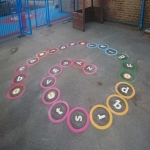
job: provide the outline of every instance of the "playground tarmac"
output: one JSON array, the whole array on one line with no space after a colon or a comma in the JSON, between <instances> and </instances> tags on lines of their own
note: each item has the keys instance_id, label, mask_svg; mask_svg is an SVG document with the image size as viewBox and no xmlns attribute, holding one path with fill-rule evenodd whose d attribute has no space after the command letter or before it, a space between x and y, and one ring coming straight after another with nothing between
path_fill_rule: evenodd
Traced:
<instances>
[{"instance_id":1,"label":"playground tarmac","mask_svg":"<svg viewBox=\"0 0 150 150\"><path fill-rule=\"evenodd\" d=\"M63 23L56 24L50 27L44 27L37 30L33 30L33 35L20 38L16 38L0 43L0 149L5 150L150 150L150 144L150 71L149 67L150 61L150 41L142 38L144 34L142 31L137 31L130 28L120 27L104 23L105 24L91 23L86 24L86 31L82 32L72 28L72 23L61 24Z\"/></svg>"}]
</instances>

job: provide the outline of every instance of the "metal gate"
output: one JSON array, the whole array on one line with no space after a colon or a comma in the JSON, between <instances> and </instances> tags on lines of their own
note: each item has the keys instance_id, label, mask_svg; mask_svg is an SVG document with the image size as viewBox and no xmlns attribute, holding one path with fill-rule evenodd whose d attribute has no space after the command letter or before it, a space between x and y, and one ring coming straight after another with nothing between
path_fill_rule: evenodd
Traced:
<instances>
[{"instance_id":1,"label":"metal gate","mask_svg":"<svg viewBox=\"0 0 150 150\"><path fill-rule=\"evenodd\" d=\"M33 0L34 4L35 21L36 28L38 28L46 25L50 26L50 12L49 1L47 0Z\"/></svg>"},{"instance_id":2,"label":"metal gate","mask_svg":"<svg viewBox=\"0 0 150 150\"><path fill-rule=\"evenodd\" d=\"M28 0L0 0L0 41L16 36L22 36L24 34L32 34L32 29L30 15L30 9L29 5Z\"/></svg>"}]
</instances>

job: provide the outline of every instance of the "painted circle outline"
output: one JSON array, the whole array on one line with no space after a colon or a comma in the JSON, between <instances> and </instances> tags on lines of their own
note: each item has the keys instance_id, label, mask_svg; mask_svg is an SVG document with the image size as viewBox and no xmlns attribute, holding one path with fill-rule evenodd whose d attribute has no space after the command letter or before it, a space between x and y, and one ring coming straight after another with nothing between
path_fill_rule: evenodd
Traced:
<instances>
[{"instance_id":1,"label":"painted circle outline","mask_svg":"<svg viewBox=\"0 0 150 150\"><path fill-rule=\"evenodd\" d=\"M36 57L40 58L38 59L46 57L48 53L47 51L41 51L42 52L38 52L36 55ZM43 52L44 53L45 52L46 54L44 56L40 57L37 55Z\"/></svg>"},{"instance_id":2,"label":"painted circle outline","mask_svg":"<svg viewBox=\"0 0 150 150\"><path fill-rule=\"evenodd\" d=\"M51 48L47 50L47 54L54 54L58 53L59 49L57 48ZM55 49L57 50L53 53L48 52L51 50Z\"/></svg>"},{"instance_id":3,"label":"painted circle outline","mask_svg":"<svg viewBox=\"0 0 150 150\"><path fill-rule=\"evenodd\" d=\"M73 61L69 58L67 58L60 61L60 66L63 68L67 68L73 65ZM65 60L70 60L71 62L72 63L68 66L63 66L61 65L62 61L64 61Z\"/></svg>"},{"instance_id":4,"label":"painted circle outline","mask_svg":"<svg viewBox=\"0 0 150 150\"><path fill-rule=\"evenodd\" d=\"M126 114L128 112L129 108L129 106L126 100L124 100L126 99L121 96L116 94L113 94L109 96L106 101L106 104L109 110L116 115L117 115L121 116ZM125 110L122 112L117 112L110 108L112 107L109 105L109 102L112 97L118 97L123 100L126 106Z\"/></svg>"},{"instance_id":5,"label":"painted circle outline","mask_svg":"<svg viewBox=\"0 0 150 150\"><path fill-rule=\"evenodd\" d=\"M26 64L22 64L24 65L21 65L16 68L15 68L14 72L17 74L24 73L29 69L29 66ZM25 66L26 66L26 70L22 71L23 72L18 72L17 70L22 67Z\"/></svg>"},{"instance_id":6,"label":"painted circle outline","mask_svg":"<svg viewBox=\"0 0 150 150\"><path fill-rule=\"evenodd\" d=\"M78 58L80 59L76 59L72 62L72 66L75 68L82 68L86 65L86 61L84 59ZM74 63L76 60L80 60L84 62L85 63L81 66L75 66Z\"/></svg>"},{"instance_id":7,"label":"painted circle outline","mask_svg":"<svg viewBox=\"0 0 150 150\"><path fill-rule=\"evenodd\" d=\"M47 89L54 86L56 83L56 77L54 76L50 76L50 75L45 77L41 80L40 85L43 89ZM43 86L42 83L46 78L47 78L50 77L54 78L54 82L52 86L48 87Z\"/></svg>"},{"instance_id":8,"label":"painted circle outline","mask_svg":"<svg viewBox=\"0 0 150 150\"><path fill-rule=\"evenodd\" d=\"M133 98L135 94L135 90L133 86L130 84L126 82L119 82L115 85L115 89L118 95L122 96L123 98L127 98L128 99ZM121 84L126 84L131 87L131 88L133 92L130 96L125 96L121 94L118 90L118 86Z\"/></svg>"},{"instance_id":9,"label":"painted circle outline","mask_svg":"<svg viewBox=\"0 0 150 150\"><path fill-rule=\"evenodd\" d=\"M108 48L105 50L105 54L111 56L115 56L119 53L118 52L116 49L112 48L108 47L110 48ZM117 53L113 54L108 54L107 51L108 50L111 49L115 51Z\"/></svg>"},{"instance_id":10,"label":"painted circle outline","mask_svg":"<svg viewBox=\"0 0 150 150\"><path fill-rule=\"evenodd\" d=\"M108 44L97 44L97 48L104 51L110 48ZM105 45L108 46L104 49L98 47L101 45Z\"/></svg>"},{"instance_id":11,"label":"painted circle outline","mask_svg":"<svg viewBox=\"0 0 150 150\"><path fill-rule=\"evenodd\" d=\"M51 122L55 123L59 123L65 120L67 117L70 110L69 104L65 101L60 100L55 102L50 106L50 107L48 111L48 116ZM53 107L57 104L59 103L61 103L65 104L66 108L67 106L67 111L64 117L58 120L53 119L51 115L51 111Z\"/></svg>"},{"instance_id":12,"label":"painted circle outline","mask_svg":"<svg viewBox=\"0 0 150 150\"><path fill-rule=\"evenodd\" d=\"M67 120L67 124L70 130L76 133L79 133L84 131L88 128L90 121L89 115L86 109L82 107L75 107L68 113ZM87 120L85 126L79 129L77 129L73 128L70 122L70 118L71 114L76 110L80 110L83 111L86 115L87 116Z\"/></svg>"},{"instance_id":13,"label":"painted circle outline","mask_svg":"<svg viewBox=\"0 0 150 150\"><path fill-rule=\"evenodd\" d=\"M71 42L67 44L68 47L72 47L77 45L79 44L75 42ZM71 43L75 43L75 45L70 45Z\"/></svg>"},{"instance_id":14,"label":"painted circle outline","mask_svg":"<svg viewBox=\"0 0 150 150\"><path fill-rule=\"evenodd\" d=\"M84 73L89 75L94 74L96 73L98 69L96 65L92 64L87 64L83 66L82 70ZM94 72L90 73L86 72L84 69L87 65L91 65L95 67L96 68Z\"/></svg>"},{"instance_id":15,"label":"painted circle outline","mask_svg":"<svg viewBox=\"0 0 150 150\"><path fill-rule=\"evenodd\" d=\"M90 120L93 126L98 129L103 130L108 128L112 125L113 119L112 113L111 112L106 106L99 104L95 105L94 105L90 111ZM98 107L104 108L108 113L110 117L109 121L105 126L101 126L97 125L93 119L92 115L95 109L98 108L100 108Z\"/></svg>"},{"instance_id":16,"label":"painted circle outline","mask_svg":"<svg viewBox=\"0 0 150 150\"><path fill-rule=\"evenodd\" d=\"M121 65L122 69L130 71L134 71L137 70L137 65L133 62L132 61L129 63L133 63L135 67L134 69L128 69L123 66L123 63L128 62L129 62L129 60L125 60L121 62Z\"/></svg>"},{"instance_id":17,"label":"painted circle outline","mask_svg":"<svg viewBox=\"0 0 150 150\"><path fill-rule=\"evenodd\" d=\"M89 43L87 43L87 47L90 48L97 48L98 44L93 42L94 43L91 42ZM97 46L93 47L90 47L89 44L95 44Z\"/></svg>"},{"instance_id":18,"label":"painted circle outline","mask_svg":"<svg viewBox=\"0 0 150 150\"><path fill-rule=\"evenodd\" d=\"M52 104L60 98L60 90L57 88L52 88L54 87L50 88L49 88L45 91L44 92L42 95L42 102L47 105L48 105ZM52 90L50 89L54 89L58 92L58 96L54 101L50 102L45 101L44 97L47 91Z\"/></svg>"},{"instance_id":19,"label":"painted circle outline","mask_svg":"<svg viewBox=\"0 0 150 150\"><path fill-rule=\"evenodd\" d=\"M35 57L28 59L26 63L28 66L33 66L39 62L39 58L38 57ZM34 58L37 58L38 59L37 62L33 64L29 64L28 61L29 61Z\"/></svg>"},{"instance_id":20,"label":"painted circle outline","mask_svg":"<svg viewBox=\"0 0 150 150\"><path fill-rule=\"evenodd\" d=\"M48 69L48 74L51 76L56 76L62 73L62 67L59 65L54 65L56 66L52 66L52 67ZM59 73L57 74L51 74L50 71L53 67L54 68L55 67L60 67L61 68Z\"/></svg>"},{"instance_id":21,"label":"painted circle outline","mask_svg":"<svg viewBox=\"0 0 150 150\"><path fill-rule=\"evenodd\" d=\"M89 42L86 41L81 41L77 43L82 46L88 45L86 44ZM81 43L83 42L86 43L82 45Z\"/></svg>"},{"instance_id":22,"label":"painted circle outline","mask_svg":"<svg viewBox=\"0 0 150 150\"><path fill-rule=\"evenodd\" d=\"M7 93L7 97L9 100L13 100L18 98L22 96L26 89L26 86L23 84L17 84L15 85L8 90ZM23 87L23 91L20 93L21 94L15 97L11 97L9 93L10 93L10 92L14 87L18 87L16 86L22 86Z\"/></svg>"},{"instance_id":23,"label":"painted circle outline","mask_svg":"<svg viewBox=\"0 0 150 150\"><path fill-rule=\"evenodd\" d=\"M17 74L12 80L12 84L19 84L22 83L27 80L28 76L28 74L24 73L19 73L21 74ZM21 82L18 83L15 83L14 80L17 76L18 76L22 74L26 76Z\"/></svg>"},{"instance_id":24,"label":"painted circle outline","mask_svg":"<svg viewBox=\"0 0 150 150\"><path fill-rule=\"evenodd\" d=\"M119 78L124 81L127 82L131 83L135 82L137 77L136 76L135 74L130 71L124 70L123 70L119 72ZM126 80L121 77L121 75L123 72L130 73L133 75L134 79L135 80L130 81Z\"/></svg>"}]
</instances>

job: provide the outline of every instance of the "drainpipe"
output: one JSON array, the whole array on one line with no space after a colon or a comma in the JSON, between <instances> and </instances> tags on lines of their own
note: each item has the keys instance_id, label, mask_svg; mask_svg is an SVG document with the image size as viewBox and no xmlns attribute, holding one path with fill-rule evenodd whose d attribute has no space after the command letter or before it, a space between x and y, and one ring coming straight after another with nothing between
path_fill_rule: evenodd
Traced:
<instances>
[{"instance_id":1,"label":"drainpipe","mask_svg":"<svg viewBox=\"0 0 150 150\"><path fill-rule=\"evenodd\" d=\"M140 29L144 28L143 27L143 22L144 16L145 4L145 0L143 0L142 3L142 8L140 20Z\"/></svg>"}]
</instances>

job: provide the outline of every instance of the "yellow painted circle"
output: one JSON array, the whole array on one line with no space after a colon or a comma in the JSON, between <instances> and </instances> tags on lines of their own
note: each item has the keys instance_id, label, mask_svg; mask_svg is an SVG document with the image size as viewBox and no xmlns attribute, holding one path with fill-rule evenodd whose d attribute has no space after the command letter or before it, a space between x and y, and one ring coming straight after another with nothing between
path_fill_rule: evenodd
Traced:
<instances>
[{"instance_id":1,"label":"yellow painted circle","mask_svg":"<svg viewBox=\"0 0 150 150\"><path fill-rule=\"evenodd\" d=\"M55 96L55 92L49 92L48 96L47 94L48 99L53 99Z\"/></svg>"},{"instance_id":2,"label":"yellow painted circle","mask_svg":"<svg viewBox=\"0 0 150 150\"><path fill-rule=\"evenodd\" d=\"M12 93L14 95L18 94L20 92L20 88L17 88L13 90Z\"/></svg>"},{"instance_id":3,"label":"yellow painted circle","mask_svg":"<svg viewBox=\"0 0 150 150\"><path fill-rule=\"evenodd\" d=\"M134 97L135 93L135 91L134 87L130 84L126 82L118 82L115 87L116 92L123 97L129 99L133 97ZM132 91L132 94L128 96L123 95L119 92L118 87L120 84L125 84L131 87Z\"/></svg>"},{"instance_id":4,"label":"yellow painted circle","mask_svg":"<svg viewBox=\"0 0 150 150\"><path fill-rule=\"evenodd\" d=\"M98 105L93 106L91 110L90 111L90 118L92 125L98 129L104 130L105 129L109 128L111 126L113 119L111 111L105 106L103 105L98 104ZM109 113L110 119L108 123L109 124L104 125L106 126L101 126L97 125L93 119L92 115L94 111L96 108L103 108Z\"/></svg>"},{"instance_id":5,"label":"yellow painted circle","mask_svg":"<svg viewBox=\"0 0 150 150\"><path fill-rule=\"evenodd\" d=\"M131 79L131 75L126 73L122 76L124 76L124 78L129 79Z\"/></svg>"},{"instance_id":6,"label":"yellow painted circle","mask_svg":"<svg viewBox=\"0 0 150 150\"><path fill-rule=\"evenodd\" d=\"M129 108L127 101L121 96L120 96L116 94L113 94L109 96L106 101L106 104L109 110L113 113L117 115L121 115L119 116L124 115L128 112ZM124 111L122 112L117 112L113 110L109 104L109 102L112 97L118 97L122 100L123 100L126 106Z\"/></svg>"},{"instance_id":7,"label":"yellow painted circle","mask_svg":"<svg viewBox=\"0 0 150 150\"><path fill-rule=\"evenodd\" d=\"M83 45L87 44L84 42L79 43L82 45Z\"/></svg>"}]
</instances>

